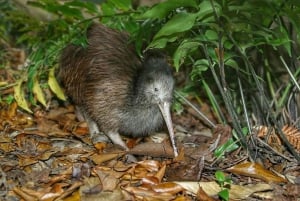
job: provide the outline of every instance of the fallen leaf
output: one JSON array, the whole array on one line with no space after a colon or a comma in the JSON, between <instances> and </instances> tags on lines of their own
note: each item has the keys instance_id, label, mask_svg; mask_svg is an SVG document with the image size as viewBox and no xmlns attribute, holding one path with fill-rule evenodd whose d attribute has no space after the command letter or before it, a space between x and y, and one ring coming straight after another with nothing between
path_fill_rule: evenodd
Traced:
<instances>
[{"instance_id":1,"label":"fallen leaf","mask_svg":"<svg viewBox=\"0 0 300 201\"><path fill-rule=\"evenodd\" d=\"M152 198L156 198L162 200L171 200L175 198L175 196L173 194L169 193L158 193L154 191L151 191L151 190L138 187L133 187L129 186L124 188L123 189L128 192L132 195L140 199L146 198L148 199Z\"/></svg>"},{"instance_id":2,"label":"fallen leaf","mask_svg":"<svg viewBox=\"0 0 300 201\"><path fill-rule=\"evenodd\" d=\"M215 201L215 199L211 198L213 197L208 196L206 192L204 191L202 187L199 187L198 191L196 196L198 200L205 201Z\"/></svg>"},{"instance_id":3,"label":"fallen leaf","mask_svg":"<svg viewBox=\"0 0 300 201\"><path fill-rule=\"evenodd\" d=\"M241 163L227 169L228 171L239 175L243 175L252 177L256 178L261 179L268 182L286 182L286 179L281 177L266 169L261 165L257 163L245 162L247 163Z\"/></svg>"},{"instance_id":4,"label":"fallen leaf","mask_svg":"<svg viewBox=\"0 0 300 201\"><path fill-rule=\"evenodd\" d=\"M120 152L118 153L106 153L94 154L90 156L90 158L94 163L98 165L104 162L109 161L113 159L119 158L120 157L124 155L126 153L124 152Z\"/></svg>"},{"instance_id":5,"label":"fallen leaf","mask_svg":"<svg viewBox=\"0 0 300 201\"><path fill-rule=\"evenodd\" d=\"M147 169L148 171L152 172L156 171L155 172L159 170L160 166L160 162L153 160L143 160L145 161L141 161L137 162L138 165Z\"/></svg>"},{"instance_id":6,"label":"fallen leaf","mask_svg":"<svg viewBox=\"0 0 300 201\"><path fill-rule=\"evenodd\" d=\"M159 193L167 193L176 194L183 191L185 189L182 186L173 182L165 182L160 184L154 185L152 186L152 190Z\"/></svg>"},{"instance_id":7,"label":"fallen leaf","mask_svg":"<svg viewBox=\"0 0 300 201\"><path fill-rule=\"evenodd\" d=\"M250 196L255 193L260 192L273 190L271 186L269 184L265 184L261 183L262 184L249 185L241 186L232 184L230 185L229 194L230 199L236 200L240 200L248 198ZM209 196L216 196L221 190L220 186L218 183L214 182L174 182L180 185L188 192L196 195L199 190L200 186L207 194Z\"/></svg>"},{"instance_id":8,"label":"fallen leaf","mask_svg":"<svg viewBox=\"0 0 300 201\"><path fill-rule=\"evenodd\" d=\"M163 164L161 168L159 170L155 175L155 177L159 179L159 181L160 183L165 175L166 169L166 164Z\"/></svg>"}]
</instances>

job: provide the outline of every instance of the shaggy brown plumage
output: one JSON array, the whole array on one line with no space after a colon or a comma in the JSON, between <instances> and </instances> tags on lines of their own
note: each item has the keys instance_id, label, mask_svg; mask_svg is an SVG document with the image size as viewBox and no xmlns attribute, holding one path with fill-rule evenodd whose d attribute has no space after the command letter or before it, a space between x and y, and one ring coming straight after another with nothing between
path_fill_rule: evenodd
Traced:
<instances>
[{"instance_id":1,"label":"shaggy brown plumage","mask_svg":"<svg viewBox=\"0 0 300 201\"><path fill-rule=\"evenodd\" d=\"M69 45L63 50L60 62L59 78L65 88L65 92L73 101L82 115L88 123L93 139L100 137L102 141L104 136L99 134L99 130L103 132L116 144L118 144L127 149L127 147L118 134L131 135L136 137L150 134L161 127L163 123L163 117L170 119L170 105L173 95L174 81L171 70L165 58L159 54L150 54L142 61L136 53L133 45L129 43L129 39L128 34L110 29L100 24L94 24L88 29L87 34L88 44L86 48L73 45ZM172 124L167 122L173 146L175 146L173 134Z\"/></svg>"}]
</instances>

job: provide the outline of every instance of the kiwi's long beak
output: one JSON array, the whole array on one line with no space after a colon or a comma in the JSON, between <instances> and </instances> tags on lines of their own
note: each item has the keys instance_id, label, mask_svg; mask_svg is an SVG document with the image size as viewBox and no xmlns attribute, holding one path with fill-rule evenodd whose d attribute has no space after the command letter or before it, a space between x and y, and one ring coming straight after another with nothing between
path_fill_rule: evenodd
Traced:
<instances>
[{"instance_id":1,"label":"kiwi's long beak","mask_svg":"<svg viewBox=\"0 0 300 201\"><path fill-rule=\"evenodd\" d=\"M163 117L166 123L169 133L169 135L173 149L174 153L174 156L177 157L178 155L178 151L176 146L174 133L172 121L171 117L170 108L170 103L166 102L162 102L158 104L161 112L162 112Z\"/></svg>"}]
</instances>

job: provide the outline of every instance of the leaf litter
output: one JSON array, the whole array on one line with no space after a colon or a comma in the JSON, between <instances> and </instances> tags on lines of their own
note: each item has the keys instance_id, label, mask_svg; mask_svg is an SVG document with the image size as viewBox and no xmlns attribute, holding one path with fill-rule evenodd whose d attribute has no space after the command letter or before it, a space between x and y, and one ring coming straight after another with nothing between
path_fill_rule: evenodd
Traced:
<instances>
[{"instance_id":1,"label":"leaf litter","mask_svg":"<svg viewBox=\"0 0 300 201\"><path fill-rule=\"evenodd\" d=\"M226 152L221 157L216 157L214 150L231 139L232 133L230 126L217 125L213 130L204 125L188 107L181 115L174 114L173 118L177 139L180 145L180 153L178 157L172 159L172 149L166 133L159 133L146 139L127 139L128 145L132 148L129 153L111 144L99 143L93 145L90 139L87 124L77 120L73 105L60 106L54 99L45 109L38 106L26 106L32 113L20 110L16 102L8 103L4 101L0 101L0 200L88 200L213 200L219 200L217 194L222 190L214 177L214 173L218 170L222 170L232 181L229 190L230 199L239 200L244 199L271 200L275 198L285 200L299 198L300 167L286 151L280 140L272 133L273 141L261 129L253 136L257 146L257 152L263 156L261 161L250 162L247 153L240 148ZM20 87L15 82L12 72L6 69L0 69L1 97L11 95L14 87ZM288 138L299 150L299 132L296 128L285 126L283 132L287 133ZM137 162L131 163L126 163L126 154L133 154L138 158ZM208 105L203 104L201 110L209 112ZM39 87L35 92L41 92ZM212 118L212 113L207 114Z\"/></svg>"}]
</instances>

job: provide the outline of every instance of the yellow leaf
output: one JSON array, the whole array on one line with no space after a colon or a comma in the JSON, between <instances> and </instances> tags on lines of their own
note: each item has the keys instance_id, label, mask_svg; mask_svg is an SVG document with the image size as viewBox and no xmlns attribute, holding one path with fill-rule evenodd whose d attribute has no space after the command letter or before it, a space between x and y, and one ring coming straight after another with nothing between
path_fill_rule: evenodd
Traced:
<instances>
[{"instance_id":1,"label":"yellow leaf","mask_svg":"<svg viewBox=\"0 0 300 201\"><path fill-rule=\"evenodd\" d=\"M18 106L27 111L31 113L32 113L32 112L29 107L25 98L24 92L22 88L23 79L20 79L14 87L14 97L18 105Z\"/></svg>"},{"instance_id":2,"label":"yellow leaf","mask_svg":"<svg viewBox=\"0 0 300 201\"><path fill-rule=\"evenodd\" d=\"M8 83L4 81L0 81L0 87L3 86L7 85Z\"/></svg>"},{"instance_id":3,"label":"yellow leaf","mask_svg":"<svg viewBox=\"0 0 300 201\"><path fill-rule=\"evenodd\" d=\"M49 72L48 83L50 87L51 90L55 93L58 98L62 100L66 100L66 98L63 91L59 85L55 77L55 68L51 68Z\"/></svg>"},{"instance_id":4,"label":"yellow leaf","mask_svg":"<svg viewBox=\"0 0 300 201\"><path fill-rule=\"evenodd\" d=\"M37 76L35 76L33 86L33 92L36 96L37 100L44 106L46 106L46 102L44 94L42 90L38 81Z\"/></svg>"}]
</instances>

